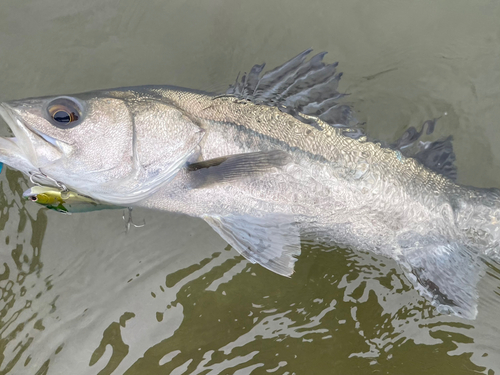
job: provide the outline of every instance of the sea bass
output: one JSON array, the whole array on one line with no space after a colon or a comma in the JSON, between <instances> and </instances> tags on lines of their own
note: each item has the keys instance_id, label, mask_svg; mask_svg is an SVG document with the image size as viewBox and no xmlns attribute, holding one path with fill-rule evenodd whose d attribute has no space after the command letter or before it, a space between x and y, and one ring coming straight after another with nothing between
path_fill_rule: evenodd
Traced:
<instances>
[{"instance_id":1,"label":"sea bass","mask_svg":"<svg viewBox=\"0 0 500 375\"><path fill-rule=\"evenodd\" d=\"M300 250L300 236L311 236L359 251L370 251L396 260L412 283L439 311L473 319L477 313L477 282L486 269L482 259L498 258L500 195L498 190L467 187L455 184L456 171L450 137L429 143L419 141L420 134L432 132L434 121L426 122L421 131L411 128L395 143L387 144L369 139L348 105L339 102L344 95L336 91L341 75L336 70L337 64L324 64L323 52L308 59L309 50L263 75L264 64L255 66L221 95L169 86L147 86L112 89L79 94L18 100L0 104L0 113L16 137L0 139L0 161L49 185L55 180L72 191L104 204L132 207L138 206L181 213L202 218L224 239L247 259L281 275L291 276Z\"/></svg>"}]
</instances>

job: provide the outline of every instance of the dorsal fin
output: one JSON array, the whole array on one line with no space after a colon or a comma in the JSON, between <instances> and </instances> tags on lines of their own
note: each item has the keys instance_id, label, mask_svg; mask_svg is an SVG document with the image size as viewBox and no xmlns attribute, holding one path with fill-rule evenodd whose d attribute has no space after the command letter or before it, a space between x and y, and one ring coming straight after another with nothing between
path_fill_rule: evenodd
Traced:
<instances>
[{"instance_id":1,"label":"dorsal fin","mask_svg":"<svg viewBox=\"0 0 500 375\"><path fill-rule=\"evenodd\" d=\"M452 136L447 136L449 137L432 142L419 142L420 149L413 157L432 170L445 176L455 181L457 177L457 169L454 163L456 159L453 149L452 142Z\"/></svg>"},{"instance_id":2,"label":"dorsal fin","mask_svg":"<svg viewBox=\"0 0 500 375\"><path fill-rule=\"evenodd\" d=\"M338 103L346 95L337 91L342 73L336 71L338 63L326 64L322 61L327 52L321 52L306 60L313 49L307 49L295 57L272 70L262 74L265 64L254 65L248 74L244 74L241 79L237 78L235 83L226 91L226 95L231 95L243 100L248 100L256 104L274 106L303 122L320 129L314 118L302 116L306 115L316 117L333 127L342 129L345 136L355 139L365 136L364 124L359 123L354 116L354 112L350 105ZM419 140L423 134L431 134L434 130L437 119L427 121L422 125L422 129L418 131L413 127L408 128L402 136L393 144L381 142L382 146L401 151L404 156L415 158L426 167L455 181L457 174L456 166L454 165L455 157L450 137L431 142L423 142ZM368 138L368 140L379 141Z\"/></svg>"},{"instance_id":3,"label":"dorsal fin","mask_svg":"<svg viewBox=\"0 0 500 375\"><path fill-rule=\"evenodd\" d=\"M394 143L389 146L392 148L401 151L404 156L414 158L428 168L455 181L457 177L457 169L454 163L456 159L452 143L452 137L450 136L431 142L424 142L419 140L424 133L430 135L434 130L438 118L424 122L420 131L418 131L413 127L408 128L402 136Z\"/></svg>"},{"instance_id":4,"label":"dorsal fin","mask_svg":"<svg viewBox=\"0 0 500 375\"><path fill-rule=\"evenodd\" d=\"M306 59L313 49L308 49L277 68L267 72L260 76L266 64L254 65L248 74L244 74L242 78L237 80L226 92L227 95L233 95L241 99L248 100L256 104L275 106L304 122L316 125L306 120L301 114L317 117L331 126L346 129L345 134L352 138L358 138L363 135L362 125L355 119L351 107L346 104L339 104L338 100L345 96L337 91L339 81L343 73L336 72L337 63L326 64L322 61L327 52L322 52L307 60Z\"/></svg>"}]
</instances>

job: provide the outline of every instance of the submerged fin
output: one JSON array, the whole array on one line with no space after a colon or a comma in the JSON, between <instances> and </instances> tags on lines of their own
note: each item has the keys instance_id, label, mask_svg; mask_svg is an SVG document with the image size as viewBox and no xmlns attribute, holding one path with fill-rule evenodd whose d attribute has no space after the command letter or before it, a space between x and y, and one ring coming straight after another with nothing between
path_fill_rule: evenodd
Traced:
<instances>
[{"instance_id":1,"label":"submerged fin","mask_svg":"<svg viewBox=\"0 0 500 375\"><path fill-rule=\"evenodd\" d=\"M457 178L457 169L454 163L456 159L452 144L452 136L433 142L420 143L420 149L413 157L432 170L445 176L455 181Z\"/></svg>"},{"instance_id":2,"label":"submerged fin","mask_svg":"<svg viewBox=\"0 0 500 375\"><path fill-rule=\"evenodd\" d=\"M407 277L421 294L431 301L440 313L453 314L468 319L475 319L477 312L477 293L476 286L481 276L484 272L484 266L477 255L473 250L458 242L448 242L444 239L429 239L422 236L413 237L401 242L402 249L401 262Z\"/></svg>"},{"instance_id":3,"label":"submerged fin","mask_svg":"<svg viewBox=\"0 0 500 375\"><path fill-rule=\"evenodd\" d=\"M296 258L300 253L300 239L299 230L295 223L291 221L288 216L277 214L269 214L260 218L244 215L212 216L206 215L202 218L225 240L236 250L248 260L253 263L257 263L266 268L280 275L289 277L292 275Z\"/></svg>"},{"instance_id":4,"label":"submerged fin","mask_svg":"<svg viewBox=\"0 0 500 375\"><path fill-rule=\"evenodd\" d=\"M318 117L326 123L334 127L356 129L360 130L348 132L347 136L359 138L362 126L354 117L353 112L349 105L339 105L337 101L346 95L337 91L339 81L343 73L336 72L337 63L326 64L322 61L327 52L322 52L305 61L313 49L308 49L298 55L282 65L260 76L266 64L254 65L248 74L246 74L226 91L226 94L235 96L242 99L251 101L256 104L260 104L282 108L288 113L302 121L308 123L301 114Z\"/></svg>"},{"instance_id":5,"label":"submerged fin","mask_svg":"<svg viewBox=\"0 0 500 375\"><path fill-rule=\"evenodd\" d=\"M245 178L272 171L273 169L283 167L291 161L291 157L288 153L278 150L267 151L239 154L231 155L189 164L186 168L190 173L194 187L205 187L217 183L228 182L232 182L240 178Z\"/></svg>"},{"instance_id":6,"label":"submerged fin","mask_svg":"<svg viewBox=\"0 0 500 375\"><path fill-rule=\"evenodd\" d=\"M394 143L390 145L391 148L402 151L403 156L415 158L426 167L455 181L457 177L457 169L454 163L456 159L453 149L452 140L451 136L432 142L423 142L419 140L424 133L428 135L433 132L438 118L426 121L422 126L421 130L417 131L415 127L408 128L402 136Z\"/></svg>"},{"instance_id":7,"label":"submerged fin","mask_svg":"<svg viewBox=\"0 0 500 375\"><path fill-rule=\"evenodd\" d=\"M428 135L433 133L438 118L434 118L436 119L425 121L422 125L421 131L417 131L415 127L412 126L406 130L403 134L395 143L391 144L391 148L397 149L403 151L416 143L424 133Z\"/></svg>"}]
</instances>

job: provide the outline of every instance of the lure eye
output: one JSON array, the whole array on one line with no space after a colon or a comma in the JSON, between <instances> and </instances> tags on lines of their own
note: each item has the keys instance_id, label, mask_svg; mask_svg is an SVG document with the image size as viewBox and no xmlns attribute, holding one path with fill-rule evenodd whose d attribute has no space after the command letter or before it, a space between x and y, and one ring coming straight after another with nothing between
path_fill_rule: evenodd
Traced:
<instances>
[{"instance_id":1,"label":"lure eye","mask_svg":"<svg viewBox=\"0 0 500 375\"><path fill-rule=\"evenodd\" d=\"M32 196L29 197L29 198L31 201L36 202L38 199L36 195Z\"/></svg>"},{"instance_id":2,"label":"lure eye","mask_svg":"<svg viewBox=\"0 0 500 375\"><path fill-rule=\"evenodd\" d=\"M81 117L81 106L73 98L65 97L60 97L51 101L47 106L47 110L49 118L52 124L57 127L65 129L70 128L77 125L78 121Z\"/></svg>"}]
</instances>

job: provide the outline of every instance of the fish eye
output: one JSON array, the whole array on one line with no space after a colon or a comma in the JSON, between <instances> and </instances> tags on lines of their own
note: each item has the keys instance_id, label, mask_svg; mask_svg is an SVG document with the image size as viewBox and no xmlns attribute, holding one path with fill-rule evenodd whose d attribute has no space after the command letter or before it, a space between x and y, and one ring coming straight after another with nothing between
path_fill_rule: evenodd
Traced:
<instances>
[{"instance_id":1,"label":"fish eye","mask_svg":"<svg viewBox=\"0 0 500 375\"><path fill-rule=\"evenodd\" d=\"M56 121L60 123L67 123L75 121L78 119L78 115L74 112L70 111L63 107L60 108L56 106L52 108L53 115L52 113L52 118Z\"/></svg>"},{"instance_id":2,"label":"fish eye","mask_svg":"<svg viewBox=\"0 0 500 375\"><path fill-rule=\"evenodd\" d=\"M50 122L57 127L64 129L70 128L78 125L80 119L82 115L82 111L81 106L75 99L68 97L59 97L52 100L47 106L47 111L49 118Z\"/></svg>"},{"instance_id":3,"label":"fish eye","mask_svg":"<svg viewBox=\"0 0 500 375\"><path fill-rule=\"evenodd\" d=\"M32 201L36 202L38 199L36 195L32 196L31 196L28 198Z\"/></svg>"}]
</instances>

